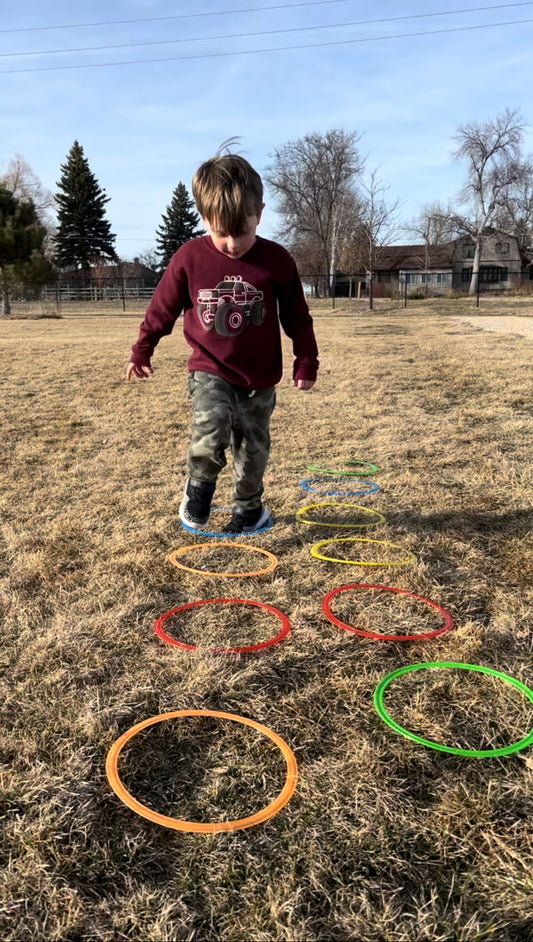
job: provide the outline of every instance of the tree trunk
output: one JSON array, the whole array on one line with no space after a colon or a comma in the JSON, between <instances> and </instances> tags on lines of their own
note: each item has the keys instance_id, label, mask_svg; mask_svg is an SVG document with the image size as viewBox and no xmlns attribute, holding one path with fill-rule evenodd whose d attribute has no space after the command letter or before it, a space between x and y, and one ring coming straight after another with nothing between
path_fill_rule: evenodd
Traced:
<instances>
[{"instance_id":1,"label":"tree trunk","mask_svg":"<svg viewBox=\"0 0 533 942\"><path fill-rule=\"evenodd\" d=\"M0 312L0 316L10 316L11 312L11 308L8 285L4 279L2 279L0 287L1 297Z\"/></svg>"},{"instance_id":2,"label":"tree trunk","mask_svg":"<svg viewBox=\"0 0 533 942\"><path fill-rule=\"evenodd\" d=\"M334 296L336 281L337 255L335 242L332 242L328 262L328 278L329 292L330 296Z\"/></svg>"},{"instance_id":3,"label":"tree trunk","mask_svg":"<svg viewBox=\"0 0 533 942\"><path fill-rule=\"evenodd\" d=\"M481 239L479 236L475 242L475 248L472 272L472 276L470 284L469 293L470 296L475 296L477 293L478 287L481 253Z\"/></svg>"}]
</instances>

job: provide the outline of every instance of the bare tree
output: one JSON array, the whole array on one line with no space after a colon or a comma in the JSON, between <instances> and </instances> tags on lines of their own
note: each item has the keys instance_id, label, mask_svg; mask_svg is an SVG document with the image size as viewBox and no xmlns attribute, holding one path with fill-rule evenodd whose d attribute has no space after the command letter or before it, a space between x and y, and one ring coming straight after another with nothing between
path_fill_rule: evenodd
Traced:
<instances>
[{"instance_id":1,"label":"bare tree","mask_svg":"<svg viewBox=\"0 0 533 942\"><path fill-rule=\"evenodd\" d=\"M362 251L362 257L366 267L369 284L368 294L369 300L369 307L373 309L373 278L376 264L379 260L380 249L387 244L390 244L397 235L399 226L396 213L399 205L398 198L390 204L386 198L386 194L390 187L377 177L379 167L368 171L367 179L361 183L362 211L359 240Z\"/></svg>"},{"instance_id":2,"label":"bare tree","mask_svg":"<svg viewBox=\"0 0 533 942\"><path fill-rule=\"evenodd\" d=\"M315 298L326 297L329 287L325 278L322 248L311 235L306 238L301 237L296 241L289 243L288 247L298 267L303 282L310 284L312 289L312 293Z\"/></svg>"},{"instance_id":3,"label":"bare tree","mask_svg":"<svg viewBox=\"0 0 533 942\"><path fill-rule=\"evenodd\" d=\"M365 246L361 241L362 232L360 222L352 234L351 238L347 239L342 248L339 258L339 264L340 270L349 278L349 297L352 297L354 285L354 276L360 275L366 271L366 261Z\"/></svg>"},{"instance_id":4,"label":"bare tree","mask_svg":"<svg viewBox=\"0 0 533 942\"><path fill-rule=\"evenodd\" d=\"M147 247L139 252L138 257L139 262L155 273L159 267L159 256L156 247Z\"/></svg>"},{"instance_id":5,"label":"bare tree","mask_svg":"<svg viewBox=\"0 0 533 942\"><path fill-rule=\"evenodd\" d=\"M467 181L459 197L461 203L469 204L470 212L467 216L456 215L455 220L459 230L469 235L474 245L474 254L470 294L477 294L483 235L486 229L495 219L498 212L504 207L513 186L520 178L520 154L525 123L519 110L506 109L503 113L484 122L470 122L459 126L455 139L459 145L454 153L454 159L467 161Z\"/></svg>"},{"instance_id":6,"label":"bare tree","mask_svg":"<svg viewBox=\"0 0 533 942\"><path fill-rule=\"evenodd\" d=\"M421 241L420 266L426 275L431 268L434 260L437 256L439 247L448 243L457 235L455 220L455 215L451 207L446 208L437 202L429 204L424 204L421 208L419 215L404 227L407 232L413 235L416 239ZM427 279L426 281L426 293L427 291Z\"/></svg>"},{"instance_id":7,"label":"bare tree","mask_svg":"<svg viewBox=\"0 0 533 942\"><path fill-rule=\"evenodd\" d=\"M363 162L357 147L360 136L355 132L349 133L335 128L323 134L311 133L299 140L290 142L274 150L274 163L265 176L266 182L279 200L279 209L284 221L280 234L293 243L310 243L320 246L324 271L330 291L333 294L339 252L347 226L352 217L356 198L355 183L363 168Z\"/></svg>"},{"instance_id":8,"label":"bare tree","mask_svg":"<svg viewBox=\"0 0 533 942\"><path fill-rule=\"evenodd\" d=\"M51 226L50 212L54 204L54 198L52 192L45 189L41 182L25 159L20 154L16 154L7 165L6 169L0 174L0 181L8 187L15 198L31 200L40 219L47 228Z\"/></svg>"},{"instance_id":9,"label":"bare tree","mask_svg":"<svg viewBox=\"0 0 533 942\"><path fill-rule=\"evenodd\" d=\"M516 237L523 265L530 262L533 251L533 158L529 157L520 165L518 178L508 191L504 204L496 215L496 223L498 227Z\"/></svg>"},{"instance_id":10,"label":"bare tree","mask_svg":"<svg viewBox=\"0 0 533 942\"><path fill-rule=\"evenodd\" d=\"M445 207L437 202L422 205L418 216L404 227L406 231L412 234L424 244L430 247L442 245L450 241L456 234L454 210L450 207Z\"/></svg>"}]
</instances>

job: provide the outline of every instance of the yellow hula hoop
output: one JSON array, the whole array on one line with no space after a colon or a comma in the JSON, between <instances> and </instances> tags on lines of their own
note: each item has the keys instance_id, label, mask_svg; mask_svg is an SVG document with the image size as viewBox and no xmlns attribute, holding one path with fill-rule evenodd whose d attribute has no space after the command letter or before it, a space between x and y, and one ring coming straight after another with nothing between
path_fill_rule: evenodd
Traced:
<instances>
[{"instance_id":1,"label":"yellow hula hoop","mask_svg":"<svg viewBox=\"0 0 533 942\"><path fill-rule=\"evenodd\" d=\"M408 551L408 557L395 560L372 561L354 560L348 560L322 555L318 550L323 546L336 543L371 543L403 550L405 548L394 543L366 538L352 537L347 537L320 541L314 544L311 548L311 555L316 558L324 561L341 563L344 564L376 567L381 566L401 566L414 565L417 561L416 555Z\"/></svg>"},{"instance_id":2,"label":"yellow hula hoop","mask_svg":"<svg viewBox=\"0 0 533 942\"><path fill-rule=\"evenodd\" d=\"M109 783L116 795L131 809L146 819L163 826L182 831L208 833L244 829L263 822L274 816L289 801L296 787L298 771L294 754L286 742L274 732L261 724L250 719L225 712L199 709L201 710L179 710L155 716L141 722L123 733L110 749L106 763L106 772ZM252 727L272 740L280 749L285 759L287 771L284 787L275 800L255 814L237 820L207 823L182 820L161 814L144 805L135 799L124 786L118 774L118 758L122 749L129 740L144 728L169 719L185 716L206 716L227 719Z\"/></svg>"},{"instance_id":3,"label":"yellow hula hoop","mask_svg":"<svg viewBox=\"0 0 533 942\"><path fill-rule=\"evenodd\" d=\"M307 505L296 512L296 518L302 523L314 526L346 528L351 529L368 528L366 527L375 526L381 523L386 523L386 518L383 514L376 510L355 504L329 501L325 501ZM351 508L372 515L377 519L364 523L336 523L311 520L304 517L307 511L311 511L320 507L338 507Z\"/></svg>"},{"instance_id":4,"label":"yellow hula hoop","mask_svg":"<svg viewBox=\"0 0 533 942\"><path fill-rule=\"evenodd\" d=\"M167 558L170 562L178 568L197 574L205 576L228 577L234 578L255 576L267 574L274 570L278 564L278 560L276 556L265 549L254 546L238 544L227 541L216 541L184 546L172 552ZM261 570L235 573L231 572L226 572L208 571L189 567L178 561L177 557L182 555L187 552L198 548L203 549L210 547L220 547L225 546L235 550L250 550L265 555L270 561L268 566Z\"/></svg>"}]
</instances>

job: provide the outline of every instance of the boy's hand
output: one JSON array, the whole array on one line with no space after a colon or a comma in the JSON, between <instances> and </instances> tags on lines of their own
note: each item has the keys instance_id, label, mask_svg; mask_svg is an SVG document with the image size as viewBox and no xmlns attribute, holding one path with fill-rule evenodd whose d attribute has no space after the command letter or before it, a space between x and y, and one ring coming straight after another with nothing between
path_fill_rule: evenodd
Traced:
<instances>
[{"instance_id":1,"label":"boy's hand","mask_svg":"<svg viewBox=\"0 0 533 942\"><path fill-rule=\"evenodd\" d=\"M152 366L139 366L131 362L130 362L127 369L127 377L126 377L128 381L133 377L139 378L143 380L148 378L153 372Z\"/></svg>"},{"instance_id":2,"label":"boy's hand","mask_svg":"<svg viewBox=\"0 0 533 942\"><path fill-rule=\"evenodd\" d=\"M302 379L298 379L300 380L295 380L294 384L298 390L309 390L315 385L315 381L308 380Z\"/></svg>"}]
</instances>

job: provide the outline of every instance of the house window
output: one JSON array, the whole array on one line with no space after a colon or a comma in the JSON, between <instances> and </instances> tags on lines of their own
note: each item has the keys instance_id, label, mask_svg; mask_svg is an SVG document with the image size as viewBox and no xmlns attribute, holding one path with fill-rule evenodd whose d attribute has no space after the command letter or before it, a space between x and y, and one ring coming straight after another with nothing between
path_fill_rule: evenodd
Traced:
<instances>
[{"instance_id":1,"label":"house window","mask_svg":"<svg viewBox=\"0 0 533 942\"><path fill-rule=\"evenodd\" d=\"M470 281L472 272L472 268L463 268L462 270L462 274L461 278L463 283L467 283Z\"/></svg>"},{"instance_id":2,"label":"house window","mask_svg":"<svg viewBox=\"0 0 533 942\"><path fill-rule=\"evenodd\" d=\"M474 258L475 251L475 247L474 243L463 243L463 258L467 259Z\"/></svg>"},{"instance_id":3,"label":"house window","mask_svg":"<svg viewBox=\"0 0 533 942\"><path fill-rule=\"evenodd\" d=\"M416 283L416 274L414 273L406 273L405 277L405 281L407 285L417 284Z\"/></svg>"},{"instance_id":4,"label":"house window","mask_svg":"<svg viewBox=\"0 0 533 942\"><path fill-rule=\"evenodd\" d=\"M495 247L497 255L504 255L509 254L510 248L510 243L506 242L498 242Z\"/></svg>"},{"instance_id":5,"label":"house window","mask_svg":"<svg viewBox=\"0 0 533 942\"><path fill-rule=\"evenodd\" d=\"M437 283L441 284L449 282L448 281L448 273L444 272L439 272L437 273L436 274L436 279Z\"/></svg>"},{"instance_id":6,"label":"house window","mask_svg":"<svg viewBox=\"0 0 533 942\"><path fill-rule=\"evenodd\" d=\"M507 280L508 274L508 269L494 266L489 267L482 267L480 270L480 281L486 283L495 283Z\"/></svg>"},{"instance_id":7,"label":"house window","mask_svg":"<svg viewBox=\"0 0 533 942\"><path fill-rule=\"evenodd\" d=\"M421 283L424 284L429 284L433 281L433 277L432 273L426 272L421 275Z\"/></svg>"}]
</instances>

